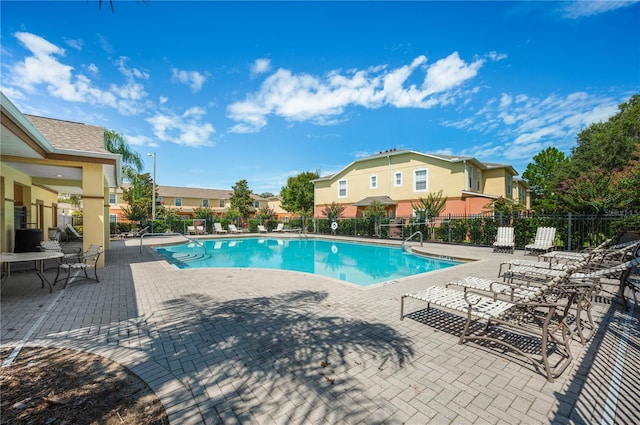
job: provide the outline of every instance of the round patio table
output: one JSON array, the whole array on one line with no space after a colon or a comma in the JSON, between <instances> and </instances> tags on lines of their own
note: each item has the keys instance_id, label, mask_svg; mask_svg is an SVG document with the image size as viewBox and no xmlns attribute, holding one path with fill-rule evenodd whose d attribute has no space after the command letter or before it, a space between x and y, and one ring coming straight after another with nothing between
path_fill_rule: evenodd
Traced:
<instances>
[{"instance_id":1,"label":"round patio table","mask_svg":"<svg viewBox=\"0 0 640 425\"><path fill-rule=\"evenodd\" d=\"M46 282L49 287L50 293L52 292L53 286L43 273L43 261L62 258L65 253L59 252L44 251L46 252L34 252L12 253L0 253L0 262L2 269L2 280L0 286L2 289L11 276L11 264L16 263L35 262L35 271L38 277L40 278L43 289Z\"/></svg>"}]
</instances>

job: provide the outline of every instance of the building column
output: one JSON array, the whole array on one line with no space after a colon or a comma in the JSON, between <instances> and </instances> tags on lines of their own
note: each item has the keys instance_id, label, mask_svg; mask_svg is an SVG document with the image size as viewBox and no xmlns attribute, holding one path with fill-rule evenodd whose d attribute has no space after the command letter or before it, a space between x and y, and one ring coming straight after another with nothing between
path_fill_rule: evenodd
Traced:
<instances>
[{"instance_id":1,"label":"building column","mask_svg":"<svg viewBox=\"0 0 640 425\"><path fill-rule=\"evenodd\" d=\"M87 250L91 244L101 245L105 249L107 249L105 234L105 218L105 197L103 168L102 164L84 164L82 172L82 194L83 216L83 251ZM105 255L101 255L97 267L103 267Z\"/></svg>"}]
</instances>

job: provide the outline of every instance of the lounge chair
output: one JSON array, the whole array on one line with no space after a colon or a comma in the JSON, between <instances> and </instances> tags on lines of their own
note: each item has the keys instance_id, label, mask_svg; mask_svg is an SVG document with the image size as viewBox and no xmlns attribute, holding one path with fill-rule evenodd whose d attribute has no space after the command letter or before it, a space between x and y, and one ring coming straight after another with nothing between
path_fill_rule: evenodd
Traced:
<instances>
[{"instance_id":1,"label":"lounge chair","mask_svg":"<svg viewBox=\"0 0 640 425\"><path fill-rule=\"evenodd\" d=\"M214 232L217 234L226 234L228 230L224 230L219 222L215 222L213 223L214 227Z\"/></svg>"},{"instance_id":2,"label":"lounge chair","mask_svg":"<svg viewBox=\"0 0 640 425\"><path fill-rule=\"evenodd\" d=\"M67 230L77 239L82 239L82 235L80 235L77 231L71 224L67 223L66 226Z\"/></svg>"},{"instance_id":3,"label":"lounge chair","mask_svg":"<svg viewBox=\"0 0 640 425\"><path fill-rule=\"evenodd\" d=\"M535 238L533 243L526 245L524 251L525 255L529 252L530 254L536 252L546 252L551 251L554 247L554 243L556 232L556 227L538 227L537 229Z\"/></svg>"},{"instance_id":4,"label":"lounge chair","mask_svg":"<svg viewBox=\"0 0 640 425\"><path fill-rule=\"evenodd\" d=\"M272 231L274 232L284 232L284 223L278 223L277 227Z\"/></svg>"},{"instance_id":5,"label":"lounge chair","mask_svg":"<svg viewBox=\"0 0 640 425\"><path fill-rule=\"evenodd\" d=\"M429 309L432 304L454 312L461 313L466 316L466 322L459 338L459 343L464 344L467 340L486 341L492 346L499 345L510 349L527 358L546 375L547 380L551 382L568 367L573 358L570 348L571 333L567 318L567 305L559 301L553 302L544 299L547 293L561 289L561 284L568 279L569 271L536 288L530 293L518 299L510 299L502 294L458 289L433 285L422 292L402 294L400 311L401 321L404 317L404 305L406 297L426 302ZM525 349L521 349L504 336L505 330L537 338L540 342L539 359L527 353ZM561 356L552 362L549 358L550 352ZM484 322L486 326L480 327L471 326L476 322ZM498 325L502 330L494 333L493 325ZM555 350L550 350L549 344L554 346ZM476 333L478 329L482 329L481 333Z\"/></svg>"},{"instance_id":6,"label":"lounge chair","mask_svg":"<svg viewBox=\"0 0 640 425\"><path fill-rule=\"evenodd\" d=\"M237 228L234 224L229 224L228 227L229 232L233 234L243 233L244 231L244 229L241 230Z\"/></svg>"},{"instance_id":7,"label":"lounge chair","mask_svg":"<svg viewBox=\"0 0 640 425\"><path fill-rule=\"evenodd\" d=\"M187 234L192 235L194 235L196 232L195 226L190 226L192 225L188 226L187 227Z\"/></svg>"},{"instance_id":8,"label":"lounge chair","mask_svg":"<svg viewBox=\"0 0 640 425\"><path fill-rule=\"evenodd\" d=\"M58 282L58 278L62 270L66 270L66 276L64 288L66 288L69 283L71 276L71 270L82 270L84 273L84 279L91 279L99 282L97 271L97 263L100 256L103 251L102 246L98 245L92 244L85 252L76 257L76 260L67 262L64 261L59 264L54 284ZM92 268L95 277L89 277L87 270Z\"/></svg>"},{"instance_id":9,"label":"lounge chair","mask_svg":"<svg viewBox=\"0 0 640 425\"><path fill-rule=\"evenodd\" d=\"M139 237L143 235L148 232L149 228L149 226L145 226L145 227L139 230L135 231L133 230L129 232L126 234L125 235L126 238L133 237Z\"/></svg>"},{"instance_id":10,"label":"lounge chair","mask_svg":"<svg viewBox=\"0 0 640 425\"><path fill-rule=\"evenodd\" d=\"M266 233L268 232L266 228L265 229L264 225L259 225L257 226L258 232L262 233Z\"/></svg>"},{"instance_id":11,"label":"lounge chair","mask_svg":"<svg viewBox=\"0 0 640 425\"><path fill-rule=\"evenodd\" d=\"M496 240L493 244L493 251L495 252L503 250L506 250L513 254L514 253L515 245L514 231L513 227L498 227L497 232Z\"/></svg>"}]
</instances>

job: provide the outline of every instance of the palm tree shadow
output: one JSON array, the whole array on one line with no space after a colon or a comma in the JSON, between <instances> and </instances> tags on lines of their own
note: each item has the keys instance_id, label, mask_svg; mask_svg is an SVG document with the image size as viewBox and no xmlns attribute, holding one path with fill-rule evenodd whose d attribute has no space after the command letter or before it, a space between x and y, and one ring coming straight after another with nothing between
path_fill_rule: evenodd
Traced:
<instances>
[{"instance_id":1,"label":"palm tree shadow","mask_svg":"<svg viewBox=\"0 0 640 425\"><path fill-rule=\"evenodd\" d=\"M153 343L152 355L157 358L167 346L167 337L175 341L176 353L164 364L190 386L193 393L208 398L208 411L202 414L217 422L236 420L246 422L279 418L285 422L332 418L338 421L361 421L366 417L368 423L375 423L370 416L384 400L375 400L366 393L367 389L352 374L368 369L402 368L414 354L410 342L386 325L324 314L318 307L327 297L326 292L296 291L275 296L237 299L221 302L206 295L192 294L165 302L166 312L173 320L157 329L163 345ZM201 359L190 373L181 373L175 360L192 358L196 351ZM380 419L387 423L389 417ZM178 333L175 324L180 323Z\"/></svg>"}]
</instances>

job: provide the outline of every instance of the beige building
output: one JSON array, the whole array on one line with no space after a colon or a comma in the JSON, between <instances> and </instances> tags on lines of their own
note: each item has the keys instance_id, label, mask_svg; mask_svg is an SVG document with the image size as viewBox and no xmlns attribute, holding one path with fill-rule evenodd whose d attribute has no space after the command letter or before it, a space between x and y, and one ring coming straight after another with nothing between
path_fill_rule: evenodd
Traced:
<instances>
[{"instance_id":1,"label":"beige building","mask_svg":"<svg viewBox=\"0 0 640 425\"><path fill-rule=\"evenodd\" d=\"M486 212L487 205L500 197L522 201L526 208L529 204L525 181L517 180L517 187L513 187L517 173L511 165L485 163L471 157L461 157L429 154L408 150L389 150L353 162L335 174L314 180L315 216L322 216L322 209L334 202L345 207L344 217L360 216L365 208L375 200L384 205L389 217L407 217L414 214L412 203L442 190L442 195L448 199L443 214L470 215Z\"/></svg>"},{"instance_id":2,"label":"beige building","mask_svg":"<svg viewBox=\"0 0 640 425\"><path fill-rule=\"evenodd\" d=\"M233 194L233 190L182 187L158 185L156 189L160 206L174 210L177 214L185 219L191 219L195 217L195 212L200 208L210 209L214 215L219 216L223 215L231 206L231 198ZM109 200L110 207L109 210L111 222L128 222L123 212L122 207L126 207L127 204L123 197L123 190L130 186L125 184L120 187L112 189L110 193ZM256 210L269 206L269 200L260 197L256 195L252 195L254 203L252 207Z\"/></svg>"},{"instance_id":3,"label":"beige building","mask_svg":"<svg viewBox=\"0 0 640 425\"><path fill-rule=\"evenodd\" d=\"M67 193L81 195L83 205L83 245L86 251L90 244L102 245L105 249L109 248L108 200L109 190L120 185L121 156L104 150L104 128L80 123L22 114L4 94L0 92L2 131L0 135L1 152L0 187L3 204L1 211L1 233L0 238L2 251L14 251L16 244L16 236L21 237L25 229L43 239L48 239L48 229L58 227L58 194ZM100 256L101 266L105 256Z\"/></svg>"}]
</instances>

